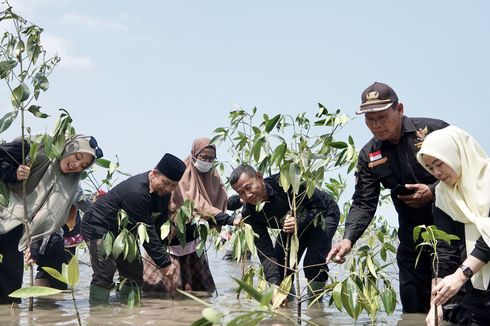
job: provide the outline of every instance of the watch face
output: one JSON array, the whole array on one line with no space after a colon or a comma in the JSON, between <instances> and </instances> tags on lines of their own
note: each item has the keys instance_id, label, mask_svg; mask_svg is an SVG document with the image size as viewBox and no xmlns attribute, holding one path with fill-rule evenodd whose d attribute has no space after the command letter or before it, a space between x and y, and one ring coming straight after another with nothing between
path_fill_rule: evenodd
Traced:
<instances>
[{"instance_id":1,"label":"watch face","mask_svg":"<svg viewBox=\"0 0 490 326\"><path fill-rule=\"evenodd\" d=\"M461 265L461 268L463 272L463 274L469 278L471 278L473 276L473 272L470 267L463 265Z\"/></svg>"}]
</instances>

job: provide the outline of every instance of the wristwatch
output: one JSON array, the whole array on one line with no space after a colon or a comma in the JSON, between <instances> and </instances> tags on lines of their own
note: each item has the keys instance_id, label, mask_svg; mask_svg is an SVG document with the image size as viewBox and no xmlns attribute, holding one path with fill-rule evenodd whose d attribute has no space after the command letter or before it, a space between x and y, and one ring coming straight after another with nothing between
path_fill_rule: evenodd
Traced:
<instances>
[{"instance_id":1,"label":"wristwatch","mask_svg":"<svg viewBox=\"0 0 490 326\"><path fill-rule=\"evenodd\" d=\"M464 275L469 279L472 277L474 273L473 272L471 268L463 264L460 267Z\"/></svg>"}]
</instances>

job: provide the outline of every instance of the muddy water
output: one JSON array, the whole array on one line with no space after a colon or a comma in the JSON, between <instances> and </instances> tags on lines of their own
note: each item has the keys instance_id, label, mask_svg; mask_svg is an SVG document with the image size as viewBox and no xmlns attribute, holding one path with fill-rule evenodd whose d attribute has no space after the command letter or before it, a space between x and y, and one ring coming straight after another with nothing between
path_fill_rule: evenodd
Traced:
<instances>
[{"instance_id":1,"label":"muddy water","mask_svg":"<svg viewBox=\"0 0 490 326\"><path fill-rule=\"evenodd\" d=\"M92 270L86 263L89 259L87 253L82 253L79 259L83 262L80 266L81 280L77 290L77 302L83 325L188 325L201 317L202 306L191 300L184 299L174 300L166 299L152 295L144 297L141 305L135 308L129 308L125 305L118 302L116 294L111 294L111 304L100 306L90 307L88 303L88 293ZM27 299L14 310L8 306L0 306L0 325L76 325L77 321L70 295L66 294L61 294L54 297L35 299L34 313L27 312ZM231 277L241 277L241 268L238 264L221 259L223 252L210 252L208 256L218 290L218 295L208 299L216 309L224 312L236 309L246 309L253 304L245 300L236 301L235 284ZM304 317L320 325L364 325L369 323L368 316L362 316L356 323L344 313L338 311L333 307L326 306L307 309L303 309ZM381 313L377 324L384 325L423 325L425 316L417 314L401 315L401 307L397 306L395 313L389 317ZM263 322L262 325L286 325L291 324L283 320L274 319ZM331 272L335 273L337 268Z\"/></svg>"}]
</instances>

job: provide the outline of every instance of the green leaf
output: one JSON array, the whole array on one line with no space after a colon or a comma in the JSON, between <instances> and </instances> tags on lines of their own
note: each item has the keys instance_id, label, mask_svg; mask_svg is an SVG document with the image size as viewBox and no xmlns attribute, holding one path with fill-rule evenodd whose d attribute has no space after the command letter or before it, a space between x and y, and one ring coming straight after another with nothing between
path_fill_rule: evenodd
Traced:
<instances>
[{"instance_id":1,"label":"green leaf","mask_svg":"<svg viewBox=\"0 0 490 326\"><path fill-rule=\"evenodd\" d=\"M113 259L117 259L123 251L124 249L125 243L124 234L122 231L116 238L113 244L112 251L112 256L115 258Z\"/></svg>"},{"instance_id":2,"label":"green leaf","mask_svg":"<svg viewBox=\"0 0 490 326\"><path fill-rule=\"evenodd\" d=\"M170 220L167 220L161 227L160 232L162 241L165 237L166 239L170 232L170 228L171 224L170 225Z\"/></svg>"},{"instance_id":3,"label":"green leaf","mask_svg":"<svg viewBox=\"0 0 490 326\"><path fill-rule=\"evenodd\" d=\"M47 78L44 73L37 73L34 78L34 87L42 90L45 91L49 88L49 82Z\"/></svg>"},{"instance_id":4,"label":"green leaf","mask_svg":"<svg viewBox=\"0 0 490 326\"><path fill-rule=\"evenodd\" d=\"M111 161L110 161L106 159L98 158L97 160L96 158L95 164L106 169L109 169L110 167Z\"/></svg>"},{"instance_id":5,"label":"green leaf","mask_svg":"<svg viewBox=\"0 0 490 326\"><path fill-rule=\"evenodd\" d=\"M196 302L201 304L207 307L211 307L211 304L193 295L188 292L178 289L176 289L176 291L185 296L195 301Z\"/></svg>"},{"instance_id":6,"label":"green leaf","mask_svg":"<svg viewBox=\"0 0 490 326\"><path fill-rule=\"evenodd\" d=\"M265 291L263 293L262 299L260 303L261 305L266 307L269 306L270 303L273 297L274 292L274 288L270 287Z\"/></svg>"},{"instance_id":7,"label":"green leaf","mask_svg":"<svg viewBox=\"0 0 490 326\"><path fill-rule=\"evenodd\" d=\"M214 309L209 307L203 309L202 314L204 318L214 324L219 324L221 319L223 315Z\"/></svg>"},{"instance_id":8,"label":"green leaf","mask_svg":"<svg viewBox=\"0 0 490 326\"><path fill-rule=\"evenodd\" d=\"M331 142L330 145L331 147L339 149L343 149L348 147L348 145L344 142L337 141L335 142Z\"/></svg>"},{"instance_id":9,"label":"green leaf","mask_svg":"<svg viewBox=\"0 0 490 326\"><path fill-rule=\"evenodd\" d=\"M254 251L255 247L254 242L254 234L252 229L250 225L248 224L244 224L244 233L245 239L247 246L250 251Z\"/></svg>"},{"instance_id":10,"label":"green leaf","mask_svg":"<svg viewBox=\"0 0 490 326\"><path fill-rule=\"evenodd\" d=\"M260 162L261 153L262 147L264 143L265 142L264 137L259 137L254 143L252 147L252 154L254 159L256 163Z\"/></svg>"},{"instance_id":11,"label":"green leaf","mask_svg":"<svg viewBox=\"0 0 490 326\"><path fill-rule=\"evenodd\" d=\"M261 302L262 298L262 297L261 293L256 290L256 289L245 282L239 279L232 277L239 285L240 287L241 288L254 299L259 302Z\"/></svg>"},{"instance_id":12,"label":"green leaf","mask_svg":"<svg viewBox=\"0 0 490 326\"><path fill-rule=\"evenodd\" d=\"M113 248L114 236L110 231L103 235L102 242L103 249L105 256L105 257L109 257L111 253Z\"/></svg>"},{"instance_id":13,"label":"green leaf","mask_svg":"<svg viewBox=\"0 0 490 326\"><path fill-rule=\"evenodd\" d=\"M146 225L141 223L138 227L138 234L139 242L140 242L142 246L148 237Z\"/></svg>"},{"instance_id":14,"label":"green leaf","mask_svg":"<svg viewBox=\"0 0 490 326\"><path fill-rule=\"evenodd\" d=\"M370 272L376 279L378 278L376 270L376 268L372 259L372 257L370 253L369 252L366 258L367 266Z\"/></svg>"},{"instance_id":15,"label":"green leaf","mask_svg":"<svg viewBox=\"0 0 490 326\"><path fill-rule=\"evenodd\" d=\"M301 180L300 172L298 167L294 164L290 164L289 169L289 180L293 189L293 193L298 195L299 191Z\"/></svg>"},{"instance_id":16,"label":"green leaf","mask_svg":"<svg viewBox=\"0 0 490 326\"><path fill-rule=\"evenodd\" d=\"M51 276L56 279L65 284L68 284L68 282L64 276L57 270L53 268L43 266L42 269L48 273Z\"/></svg>"},{"instance_id":17,"label":"green leaf","mask_svg":"<svg viewBox=\"0 0 490 326\"><path fill-rule=\"evenodd\" d=\"M274 128L281 117L280 113L271 119L266 122L266 127L265 129L268 134L273 128Z\"/></svg>"},{"instance_id":18,"label":"green leaf","mask_svg":"<svg viewBox=\"0 0 490 326\"><path fill-rule=\"evenodd\" d=\"M78 284L79 280L79 264L77 256L73 256L70 261L67 268L67 277L66 277L71 288L73 288Z\"/></svg>"},{"instance_id":19,"label":"green leaf","mask_svg":"<svg viewBox=\"0 0 490 326\"><path fill-rule=\"evenodd\" d=\"M135 292L133 288L129 292L127 301L128 307L133 308L135 307Z\"/></svg>"},{"instance_id":20,"label":"green leaf","mask_svg":"<svg viewBox=\"0 0 490 326\"><path fill-rule=\"evenodd\" d=\"M13 60L9 60L5 61L1 61L0 64L0 78L3 79L7 77L9 72L17 66L17 61Z\"/></svg>"},{"instance_id":21,"label":"green leaf","mask_svg":"<svg viewBox=\"0 0 490 326\"><path fill-rule=\"evenodd\" d=\"M127 233L127 238L125 247L125 251L127 247L127 254L124 255L127 256L127 260L130 264L131 263L136 259L138 248L137 242L133 234L131 233Z\"/></svg>"},{"instance_id":22,"label":"green leaf","mask_svg":"<svg viewBox=\"0 0 490 326\"><path fill-rule=\"evenodd\" d=\"M297 262L298 253L299 247L299 240L297 235L296 233L291 235L290 240L289 260L289 266L291 269L295 269Z\"/></svg>"},{"instance_id":23,"label":"green leaf","mask_svg":"<svg viewBox=\"0 0 490 326\"><path fill-rule=\"evenodd\" d=\"M22 105L22 103L28 99L30 95L30 90L28 86L24 83L21 83L12 91L11 98L12 105L16 108L20 108Z\"/></svg>"},{"instance_id":24,"label":"green leaf","mask_svg":"<svg viewBox=\"0 0 490 326\"><path fill-rule=\"evenodd\" d=\"M0 205L4 207L8 207L9 203L10 193L9 187L2 181L0 181Z\"/></svg>"},{"instance_id":25,"label":"green leaf","mask_svg":"<svg viewBox=\"0 0 490 326\"><path fill-rule=\"evenodd\" d=\"M35 105L31 105L28 109L28 111L32 113L35 117L42 118L46 118L50 116L46 114L41 112L40 109L42 107Z\"/></svg>"},{"instance_id":26,"label":"green leaf","mask_svg":"<svg viewBox=\"0 0 490 326\"><path fill-rule=\"evenodd\" d=\"M421 225L414 227L413 232L413 241L416 242L417 242L420 236L420 234L422 230L422 228L425 228L425 225Z\"/></svg>"},{"instance_id":27,"label":"green leaf","mask_svg":"<svg viewBox=\"0 0 490 326\"><path fill-rule=\"evenodd\" d=\"M391 288L387 288L382 294L381 297L383 305L385 312L389 315L391 315L395 309L396 305L396 293Z\"/></svg>"},{"instance_id":28,"label":"green leaf","mask_svg":"<svg viewBox=\"0 0 490 326\"><path fill-rule=\"evenodd\" d=\"M274 309L280 306L281 304L287 297L290 292L292 285L293 280L292 279L293 274L289 274L286 278L285 277L279 286L278 291L274 298L273 303L273 307Z\"/></svg>"},{"instance_id":29,"label":"green leaf","mask_svg":"<svg viewBox=\"0 0 490 326\"><path fill-rule=\"evenodd\" d=\"M16 119L18 112L19 111L15 110L5 114L0 120L0 133L1 133L8 129L14 120Z\"/></svg>"},{"instance_id":30,"label":"green leaf","mask_svg":"<svg viewBox=\"0 0 490 326\"><path fill-rule=\"evenodd\" d=\"M255 312L249 312L241 315L233 319L226 324L228 326L252 326L259 325L259 322L263 320L267 315L265 312L258 312L253 311Z\"/></svg>"},{"instance_id":31,"label":"green leaf","mask_svg":"<svg viewBox=\"0 0 490 326\"><path fill-rule=\"evenodd\" d=\"M203 317L198 320L192 323L191 326L211 326L214 325L205 318Z\"/></svg>"},{"instance_id":32,"label":"green leaf","mask_svg":"<svg viewBox=\"0 0 490 326\"><path fill-rule=\"evenodd\" d=\"M25 298L34 297L47 296L57 294L63 292L63 290L56 289L48 287L40 286L33 286L31 287L27 287L19 289L9 294L10 297L15 298Z\"/></svg>"},{"instance_id":33,"label":"green leaf","mask_svg":"<svg viewBox=\"0 0 490 326\"><path fill-rule=\"evenodd\" d=\"M342 294L342 282L338 282L335 286L332 291L332 298L333 296L334 303L337 309L342 312L343 311Z\"/></svg>"}]
</instances>

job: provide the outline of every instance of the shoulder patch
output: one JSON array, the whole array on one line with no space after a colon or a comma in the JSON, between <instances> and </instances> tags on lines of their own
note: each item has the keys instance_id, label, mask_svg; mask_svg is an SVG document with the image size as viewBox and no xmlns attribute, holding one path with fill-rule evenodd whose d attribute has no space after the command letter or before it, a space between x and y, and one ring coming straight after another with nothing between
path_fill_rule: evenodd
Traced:
<instances>
[{"instance_id":1,"label":"shoulder patch","mask_svg":"<svg viewBox=\"0 0 490 326\"><path fill-rule=\"evenodd\" d=\"M424 140L428 133L428 128L426 125L423 129L421 128L420 128L415 132L417 137L417 139L414 145L417 150L419 150L420 149L422 145Z\"/></svg>"}]
</instances>

